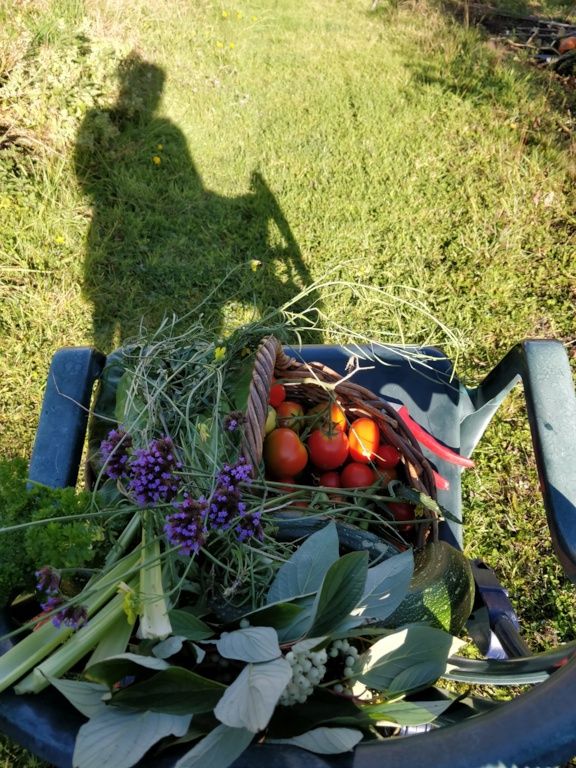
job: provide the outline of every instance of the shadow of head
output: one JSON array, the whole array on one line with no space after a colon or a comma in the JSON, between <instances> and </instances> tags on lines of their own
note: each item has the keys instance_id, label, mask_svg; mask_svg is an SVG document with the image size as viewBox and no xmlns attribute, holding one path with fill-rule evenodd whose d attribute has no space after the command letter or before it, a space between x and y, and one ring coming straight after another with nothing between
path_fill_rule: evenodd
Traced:
<instances>
[{"instance_id":1,"label":"shadow of head","mask_svg":"<svg viewBox=\"0 0 576 768\"><path fill-rule=\"evenodd\" d=\"M120 63L117 72L119 83L119 93L115 111L117 116L127 121L135 122L139 120L147 121L159 107L166 78L164 71L156 65L143 59L137 52L133 52Z\"/></svg>"}]
</instances>

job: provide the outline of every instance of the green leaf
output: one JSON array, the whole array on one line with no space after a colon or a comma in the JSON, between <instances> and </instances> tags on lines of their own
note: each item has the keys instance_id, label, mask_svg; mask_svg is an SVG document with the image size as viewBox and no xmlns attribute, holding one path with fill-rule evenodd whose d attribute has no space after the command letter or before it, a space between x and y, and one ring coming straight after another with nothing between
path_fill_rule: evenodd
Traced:
<instances>
[{"instance_id":1,"label":"green leaf","mask_svg":"<svg viewBox=\"0 0 576 768\"><path fill-rule=\"evenodd\" d=\"M130 653L125 653L114 656L92 665L86 669L85 674L88 679L106 684L110 687L123 678L129 676L137 676L142 674L144 670L161 670L165 669L169 666L168 662L158 658Z\"/></svg>"},{"instance_id":2,"label":"green leaf","mask_svg":"<svg viewBox=\"0 0 576 768\"><path fill-rule=\"evenodd\" d=\"M177 761L174 768L227 768L242 754L252 741L254 734L242 728L231 728L222 724L215 728L190 751Z\"/></svg>"},{"instance_id":3,"label":"green leaf","mask_svg":"<svg viewBox=\"0 0 576 768\"><path fill-rule=\"evenodd\" d=\"M50 683L82 714L89 719L107 708L102 699L103 696L108 693L108 687L100 684L83 681L71 680L49 677Z\"/></svg>"},{"instance_id":4,"label":"green leaf","mask_svg":"<svg viewBox=\"0 0 576 768\"><path fill-rule=\"evenodd\" d=\"M155 743L169 735L182 736L187 730L191 720L190 716L172 716L148 711L144 712L128 712L119 710L108 706L105 711L97 714L80 728L76 740L73 758L73 768L100 768L107 765L117 768L129 768L138 762Z\"/></svg>"},{"instance_id":5,"label":"green leaf","mask_svg":"<svg viewBox=\"0 0 576 768\"><path fill-rule=\"evenodd\" d=\"M311 595L298 599L297 605L301 609L292 622L278 630L278 635L280 643L287 643L302 638L306 633L310 627L313 615L315 596Z\"/></svg>"},{"instance_id":6,"label":"green leaf","mask_svg":"<svg viewBox=\"0 0 576 768\"><path fill-rule=\"evenodd\" d=\"M255 733L265 728L273 714L281 695L292 678L292 669L288 661L282 657L269 662L247 665L221 698L214 710L215 716L223 723L233 728L243 728Z\"/></svg>"},{"instance_id":7,"label":"green leaf","mask_svg":"<svg viewBox=\"0 0 576 768\"><path fill-rule=\"evenodd\" d=\"M330 567L339 558L339 543L337 529L335 523L329 522L325 527L308 537L287 562L279 569L267 595L267 603L286 602L293 598L315 592L320 586L326 573Z\"/></svg>"},{"instance_id":8,"label":"green leaf","mask_svg":"<svg viewBox=\"0 0 576 768\"><path fill-rule=\"evenodd\" d=\"M252 612L244 614L243 618L247 618L252 626L266 626L280 629L289 625L298 615L302 610L303 607L294 602L278 602Z\"/></svg>"},{"instance_id":9,"label":"green leaf","mask_svg":"<svg viewBox=\"0 0 576 768\"><path fill-rule=\"evenodd\" d=\"M343 556L333 563L326 574L314 604L314 614L311 628L307 631L310 635L315 636L328 635L332 629L336 629L358 603L365 589L368 567L368 552L352 552Z\"/></svg>"},{"instance_id":10,"label":"green leaf","mask_svg":"<svg viewBox=\"0 0 576 768\"><path fill-rule=\"evenodd\" d=\"M392 633L374 643L367 652L358 659L355 668L359 681L369 687L391 694L408 692L431 684L445 673L448 657L465 643L440 630L424 626L414 625Z\"/></svg>"},{"instance_id":11,"label":"green leaf","mask_svg":"<svg viewBox=\"0 0 576 768\"><path fill-rule=\"evenodd\" d=\"M373 722L353 700L333 693L329 690L317 687L305 702L292 705L289 710L283 707L278 707L268 726L267 731L271 738L287 738L307 732L312 728L322 725L340 726L366 730L373 726Z\"/></svg>"},{"instance_id":12,"label":"green leaf","mask_svg":"<svg viewBox=\"0 0 576 768\"><path fill-rule=\"evenodd\" d=\"M250 627L231 632L224 632L216 643L217 649L221 656L226 658L249 662L265 662L281 657L281 651L278 642L278 635L272 627Z\"/></svg>"},{"instance_id":13,"label":"green leaf","mask_svg":"<svg viewBox=\"0 0 576 768\"><path fill-rule=\"evenodd\" d=\"M394 724L405 726L416 726L431 723L441 714L453 704L453 699L440 699L432 701L407 701L403 700L372 705L362 706L364 712L381 725Z\"/></svg>"},{"instance_id":14,"label":"green leaf","mask_svg":"<svg viewBox=\"0 0 576 768\"><path fill-rule=\"evenodd\" d=\"M169 612L169 618L172 626L173 634L184 637L191 642L197 642L205 640L213 636L213 630L207 625L190 612L182 609L174 609Z\"/></svg>"},{"instance_id":15,"label":"green leaf","mask_svg":"<svg viewBox=\"0 0 576 768\"><path fill-rule=\"evenodd\" d=\"M185 668L172 666L158 673L149 679L121 689L113 695L112 703L119 706L176 715L205 713L212 710L226 689L225 685L199 675Z\"/></svg>"},{"instance_id":16,"label":"green leaf","mask_svg":"<svg viewBox=\"0 0 576 768\"><path fill-rule=\"evenodd\" d=\"M186 642L186 638L182 636L171 636L155 645L152 650L152 654L157 658L166 659L180 652Z\"/></svg>"},{"instance_id":17,"label":"green leaf","mask_svg":"<svg viewBox=\"0 0 576 768\"><path fill-rule=\"evenodd\" d=\"M369 568L366 581L365 591L353 612L353 616L382 620L388 617L400 604L408 591L414 568L414 561L412 550L407 550L373 567Z\"/></svg>"},{"instance_id":18,"label":"green leaf","mask_svg":"<svg viewBox=\"0 0 576 768\"><path fill-rule=\"evenodd\" d=\"M339 728L321 727L309 731L306 733L287 739L271 740L267 743L286 744L296 746L318 754L335 754L350 751L362 740L363 736L361 731L348 728Z\"/></svg>"}]
</instances>

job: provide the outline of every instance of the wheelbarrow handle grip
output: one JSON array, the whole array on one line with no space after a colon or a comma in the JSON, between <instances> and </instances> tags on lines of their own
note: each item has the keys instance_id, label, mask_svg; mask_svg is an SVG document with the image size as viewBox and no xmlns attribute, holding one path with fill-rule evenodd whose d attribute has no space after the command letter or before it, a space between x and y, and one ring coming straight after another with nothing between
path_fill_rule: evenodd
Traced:
<instances>
[{"instance_id":1,"label":"wheelbarrow handle grip","mask_svg":"<svg viewBox=\"0 0 576 768\"><path fill-rule=\"evenodd\" d=\"M576 398L571 370L566 352L561 342L553 340L525 340L514 347L473 392L476 407L480 407L493 398L517 377L522 379L538 474L552 540L555 551L568 577L576 583Z\"/></svg>"},{"instance_id":2,"label":"wheelbarrow handle grip","mask_svg":"<svg viewBox=\"0 0 576 768\"><path fill-rule=\"evenodd\" d=\"M53 487L75 486L77 479L86 432L94 382L100 375L106 359L104 355L92 348L62 348L53 355L49 371L28 474L29 481Z\"/></svg>"}]
</instances>

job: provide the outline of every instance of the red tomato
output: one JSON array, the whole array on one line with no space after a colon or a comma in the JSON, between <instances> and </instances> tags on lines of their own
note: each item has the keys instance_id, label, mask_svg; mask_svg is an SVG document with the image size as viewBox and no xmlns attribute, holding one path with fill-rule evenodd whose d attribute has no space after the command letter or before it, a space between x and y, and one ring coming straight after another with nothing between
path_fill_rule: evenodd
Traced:
<instances>
[{"instance_id":1,"label":"red tomato","mask_svg":"<svg viewBox=\"0 0 576 768\"><path fill-rule=\"evenodd\" d=\"M284 400L276 409L277 413L278 423L279 427L288 427L299 432L302 425L302 418L304 415L304 410L301 404L292 401Z\"/></svg>"},{"instance_id":2,"label":"red tomato","mask_svg":"<svg viewBox=\"0 0 576 768\"><path fill-rule=\"evenodd\" d=\"M351 425L349 432L349 449L352 460L358 462L367 463L373 459L377 451L380 440L379 429L375 421L367 417L363 417L355 420Z\"/></svg>"},{"instance_id":3,"label":"red tomato","mask_svg":"<svg viewBox=\"0 0 576 768\"><path fill-rule=\"evenodd\" d=\"M401 455L399 451L391 444L381 443L379 445L374 459L377 466L382 469L390 469L396 467L400 461Z\"/></svg>"},{"instance_id":4,"label":"red tomato","mask_svg":"<svg viewBox=\"0 0 576 768\"><path fill-rule=\"evenodd\" d=\"M308 456L305 445L301 441L298 435L293 430L283 427L279 427L268 434L264 440L263 456L266 469L271 476L277 478L293 477L301 472L307 464Z\"/></svg>"},{"instance_id":5,"label":"red tomato","mask_svg":"<svg viewBox=\"0 0 576 768\"><path fill-rule=\"evenodd\" d=\"M348 439L345 433L338 430L332 431L317 429L312 432L309 437L307 442L311 460L318 469L326 471L335 469L344 463L348 455Z\"/></svg>"},{"instance_id":6,"label":"red tomato","mask_svg":"<svg viewBox=\"0 0 576 768\"><path fill-rule=\"evenodd\" d=\"M367 487L373 484L376 479L376 474L374 470L365 463L355 462L351 462L345 466L341 472L341 483L343 488L358 488Z\"/></svg>"},{"instance_id":7,"label":"red tomato","mask_svg":"<svg viewBox=\"0 0 576 768\"><path fill-rule=\"evenodd\" d=\"M269 404L276 408L286 399L286 391L284 385L276 383L273 383L271 387L269 395Z\"/></svg>"},{"instance_id":8,"label":"red tomato","mask_svg":"<svg viewBox=\"0 0 576 768\"><path fill-rule=\"evenodd\" d=\"M337 488L341 486L340 474L336 471L329 471L325 472L319 476L318 481L320 486Z\"/></svg>"},{"instance_id":9,"label":"red tomato","mask_svg":"<svg viewBox=\"0 0 576 768\"><path fill-rule=\"evenodd\" d=\"M331 429L337 429L345 432L347 428L347 419L344 411L338 403L333 402L331 403L321 403L308 410L307 415L310 416L318 415L320 425L326 427L331 427Z\"/></svg>"},{"instance_id":10,"label":"red tomato","mask_svg":"<svg viewBox=\"0 0 576 768\"><path fill-rule=\"evenodd\" d=\"M395 521L407 521L415 519L415 513L413 505L403 502L388 502L387 505L394 517ZM414 528L414 524L407 524L398 527L398 530L403 533L410 533Z\"/></svg>"}]
</instances>

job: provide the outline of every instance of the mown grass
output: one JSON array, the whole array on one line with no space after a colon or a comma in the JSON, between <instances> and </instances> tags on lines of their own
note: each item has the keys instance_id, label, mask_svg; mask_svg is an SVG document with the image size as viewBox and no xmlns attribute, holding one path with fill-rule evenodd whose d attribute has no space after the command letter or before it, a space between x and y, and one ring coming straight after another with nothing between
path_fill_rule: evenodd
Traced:
<instances>
[{"instance_id":1,"label":"mown grass","mask_svg":"<svg viewBox=\"0 0 576 768\"><path fill-rule=\"evenodd\" d=\"M137 331L141 321L152 327L167 312L187 312L233 269L234 277L217 290L208 310L222 329L292 295L329 271L386 288L401 298L416 290L435 315L464 339L458 371L471 383L477 382L514 342L528 336L560 338L572 353L576 336L575 198L576 148L573 139L573 97L552 79L487 44L476 29L465 30L429 2L381 3L373 13L365 0L238 0L234 3L89 0L9 0L0 11L0 260L0 451L4 456L29 455L50 357L59 346L93 344L107 351ZM467 552L487 558L509 588L534 650L574 638L576 610L573 591L551 555L521 395L509 398L477 452L477 468L465 480ZM418 342L429 337L430 327L419 313L382 312L320 289L313 295L328 316L375 337ZM264 262L257 274L241 267L252 258ZM28 765L5 747L7 765Z\"/></svg>"}]
</instances>

